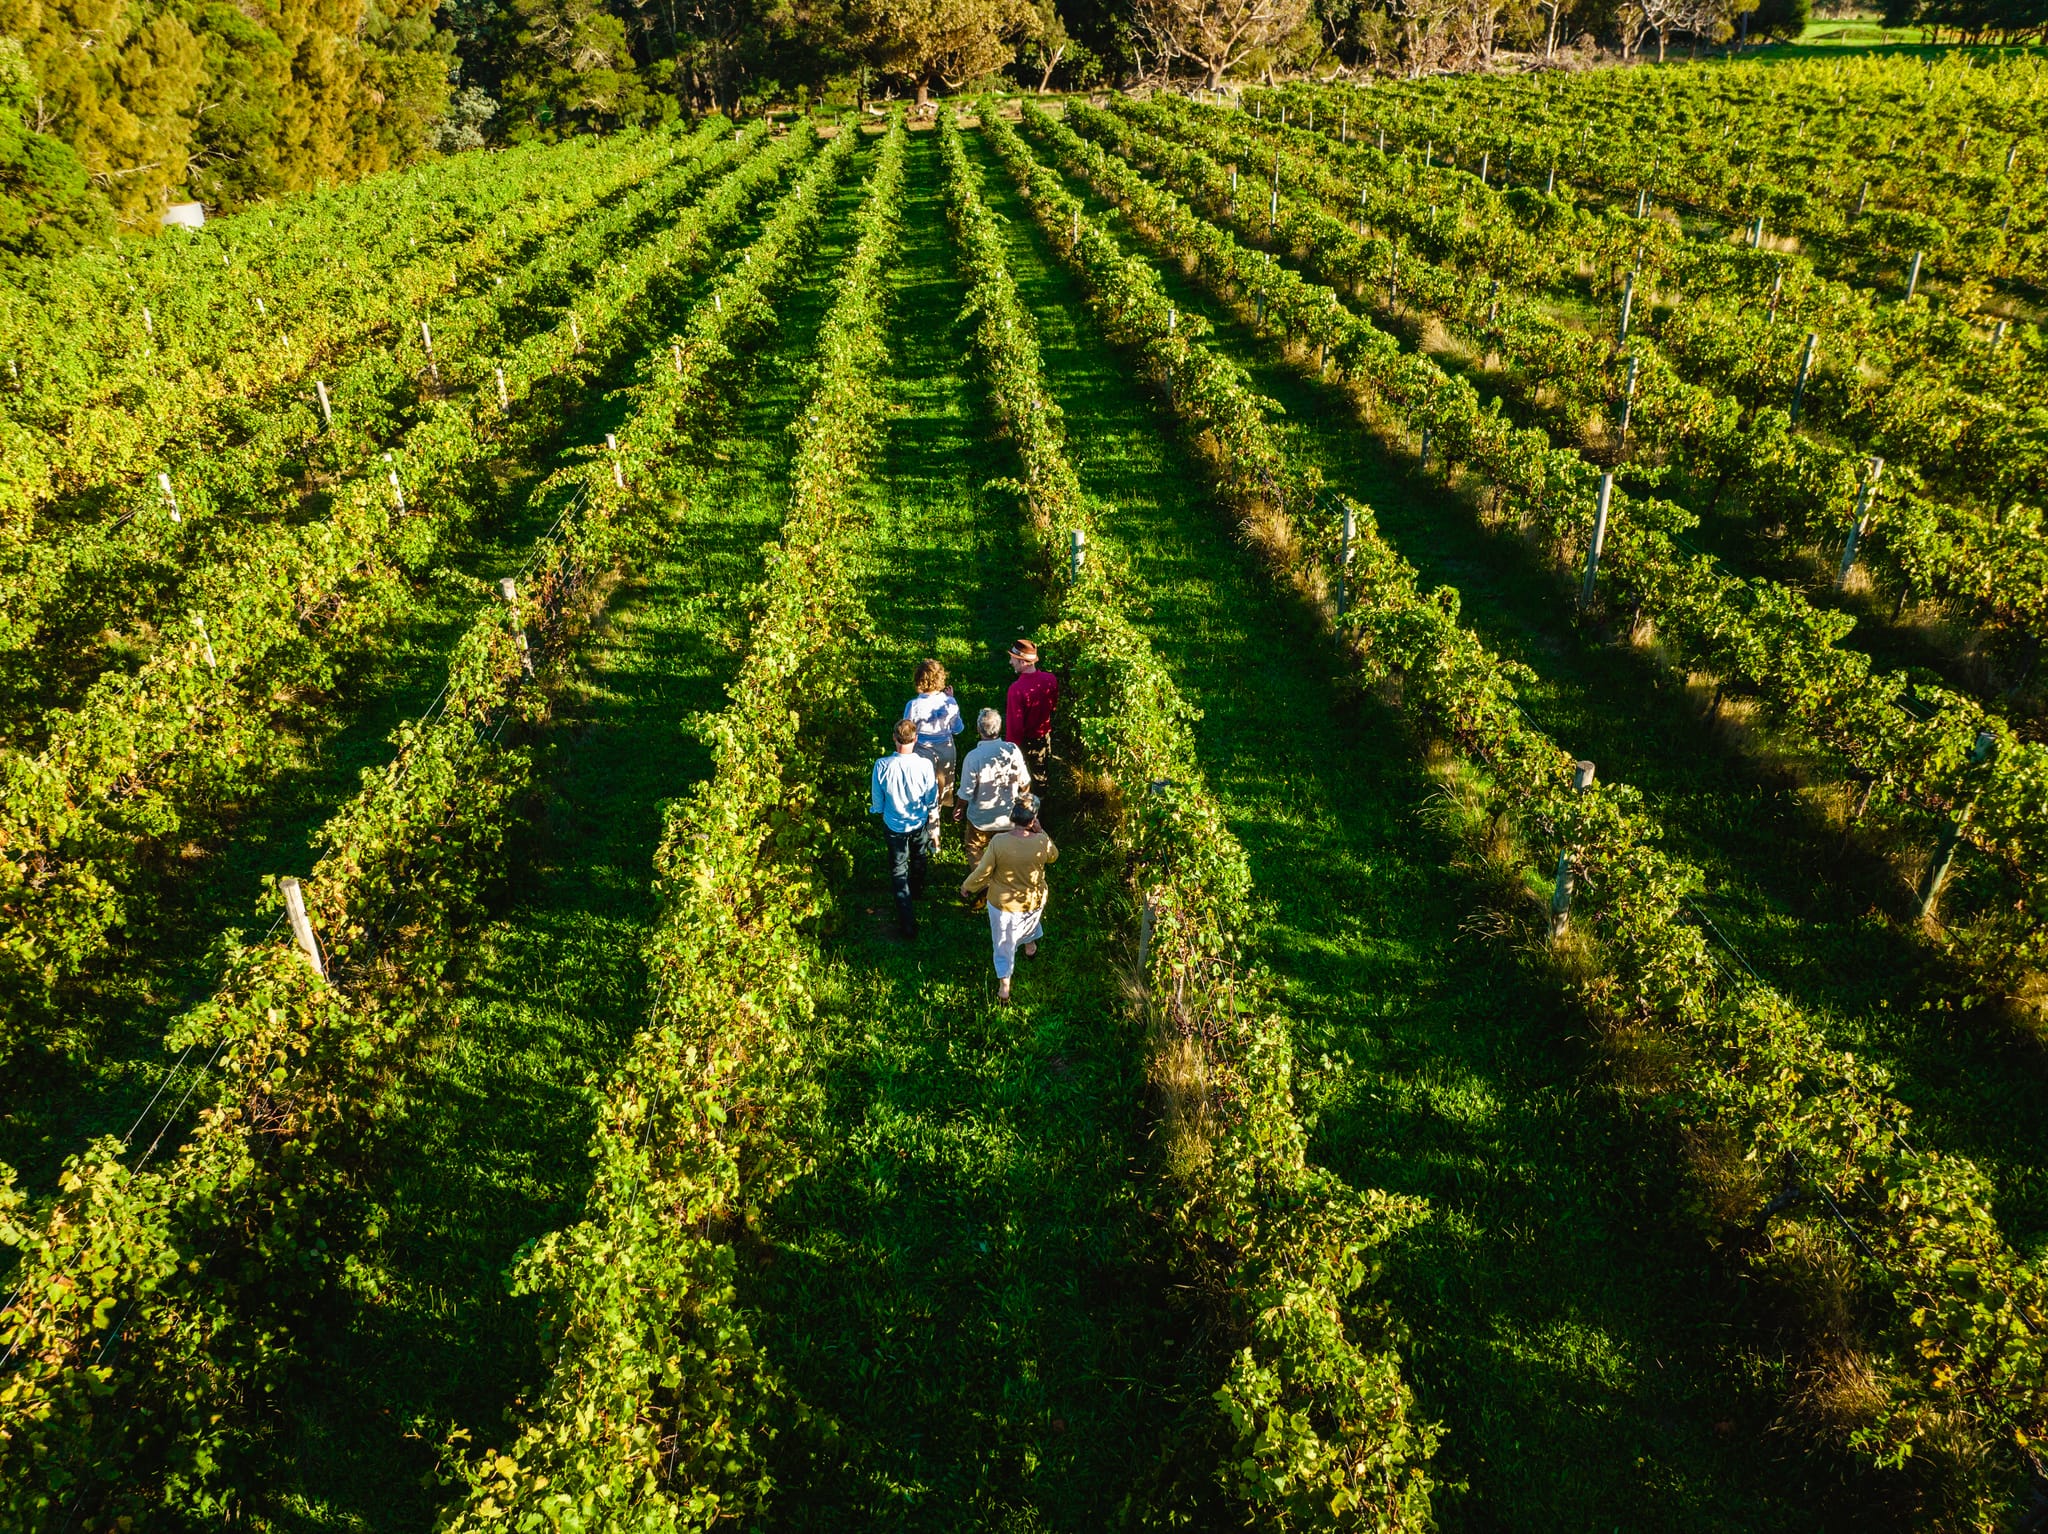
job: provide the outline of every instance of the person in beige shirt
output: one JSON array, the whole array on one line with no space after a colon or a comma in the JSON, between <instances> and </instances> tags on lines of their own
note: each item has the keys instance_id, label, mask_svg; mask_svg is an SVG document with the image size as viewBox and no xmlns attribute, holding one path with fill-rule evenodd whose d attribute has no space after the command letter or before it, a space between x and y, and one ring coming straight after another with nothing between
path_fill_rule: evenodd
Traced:
<instances>
[{"instance_id":1,"label":"person in beige shirt","mask_svg":"<svg viewBox=\"0 0 2048 1534\"><path fill-rule=\"evenodd\" d=\"M1049 892L1045 869L1058 858L1058 849L1039 824L1037 800L1024 793L1013 802L1010 828L991 836L979 859L960 889L963 900L986 888L994 967L999 982L998 1002L1008 1004L1016 952L1021 943L1025 957L1034 956L1043 934L1043 915Z\"/></svg>"}]
</instances>

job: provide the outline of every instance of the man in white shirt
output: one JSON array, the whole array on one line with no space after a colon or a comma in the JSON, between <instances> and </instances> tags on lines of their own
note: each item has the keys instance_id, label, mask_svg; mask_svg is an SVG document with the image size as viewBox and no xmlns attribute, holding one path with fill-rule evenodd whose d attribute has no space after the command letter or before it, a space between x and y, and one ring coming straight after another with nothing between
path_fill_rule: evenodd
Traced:
<instances>
[{"instance_id":1,"label":"man in white shirt","mask_svg":"<svg viewBox=\"0 0 2048 1534\"><path fill-rule=\"evenodd\" d=\"M938 784L931 763L916 753L918 726L906 718L897 722L893 733L895 752L876 761L871 778L871 813L882 816L891 865L892 889L903 937L914 939L918 931L913 902L923 891L929 842L929 825L938 805Z\"/></svg>"},{"instance_id":2,"label":"man in white shirt","mask_svg":"<svg viewBox=\"0 0 2048 1534\"><path fill-rule=\"evenodd\" d=\"M1011 828L1011 814L1019 795L1029 788L1032 778L1021 747L1003 739L1003 717L997 710L984 708L976 718L980 739L961 765L955 816L965 818L964 840L966 856L972 866L994 832Z\"/></svg>"}]
</instances>

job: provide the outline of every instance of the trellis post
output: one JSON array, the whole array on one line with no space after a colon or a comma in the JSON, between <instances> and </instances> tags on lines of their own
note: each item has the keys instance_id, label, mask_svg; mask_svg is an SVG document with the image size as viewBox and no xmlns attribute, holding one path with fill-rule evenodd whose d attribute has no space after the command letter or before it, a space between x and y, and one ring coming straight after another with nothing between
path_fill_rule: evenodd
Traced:
<instances>
[{"instance_id":1,"label":"trellis post","mask_svg":"<svg viewBox=\"0 0 2048 1534\"><path fill-rule=\"evenodd\" d=\"M1847 535L1836 582L1837 590L1844 589L1853 566L1861 537L1866 533L1872 500L1884 466L1883 457L1873 457L1868 460L1853 519Z\"/></svg>"},{"instance_id":2,"label":"trellis post","mask_svg":"<svg viewBox=\"0 0 2048 1534\"><path fill-rule=\"evenodd\" d=\"M1817 332L1810 332L1804 346L1801 363L1789 409L1790 420L1795 423L1799 420L1803 406L1803 393L1808 381L1816 355L1818 339Z\"/></svg>"},{"instance_id":3,"label":"trellis post","mask_svg":"<svg viewBox=\"0 0 2048 1534\"><path fill-rule=\"evenodd\" d=\"M280 879L280 890L284 899L295 947L318 978L325 982L327 976L319 945L306 910L300 882L295 876Z\"/></svg>"},{"instance_id":4,"label":"trellis post","mask_svg":"<svg viewBox=\"0 0 2048 1534\"><path fill-rule=\"evenodd\" d=\"M516 578L507 576L499 582L501 595L511 612L516 645L522 670L530 678L534 673L529 644L519 613Z\"/></svg>"},{"instance_id":5,"label":"trellis post","mask_svg":"<svg viewBox=\"0 0 2048 1534\"><path fill-rule=\"evenodd\" d=\"M1614 475L1611 471L1602 474L1595 519L1589 544L1578 605L1582 611L1590 604L1595 590L1598 566L1608 528Z\"/></svg>"}]
</instances>

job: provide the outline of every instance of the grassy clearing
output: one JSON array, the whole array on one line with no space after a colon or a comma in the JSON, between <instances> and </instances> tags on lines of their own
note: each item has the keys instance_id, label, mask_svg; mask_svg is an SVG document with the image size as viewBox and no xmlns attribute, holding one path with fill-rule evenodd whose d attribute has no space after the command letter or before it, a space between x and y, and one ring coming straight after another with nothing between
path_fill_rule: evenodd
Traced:
<instances>
[{"instance_id":1,"label":"grassy clearing","mask_svg":"<svg viewBox=\"0 0 2048 1534\"><path fill-rule=\"evenodd\" d=\"M914 944L896 939L878 823L863 840L840 929L829 943L813 1052L823 1094L804 1136L814 1167L775 1206L741 1286L795 1401L779 1441L772 1523L789 1528L1095 1527L1110 1521L1129 1490L1163 1455L1184 1396L1173 1375L1181 1356L1138 1195L1142 1076L1138 1039L1122 1017L1102 902L1112 881L1091 856L1091 832L1070 788L1056 776L1046 819L1061 849L1040 957L1020 963L1015 1007L994 1007L986 920L952 898L966 867L950 822ZM994 441L958 321L963 296L938 195L942 177L935 137L919 134L911 144L903 250L895 272L896 419L868 497L873 533L857 558L876 637L861 669L876 755L908 696L915 660L935 653L949 668L964 712L1001 702L1011 675L1002 653L1039 615L1013 502L980 487L1015 470L1008 448ZM867 759L831 787L844 815L865 813Z\"/></svg>"},{"instance_id":2,"label":"grassy clearing","mask_svg":"<svg viewBox=\"0 0 2048 1534\"><path fill-rule=\"evenodd\" d=\"M1392 715L1339 691L1337 658L1255 566L1203 489L1205 474L1175 442L1084 315L1081 291L1056 267L1006 177L984 156L989 201L1012 221L1014 268L1040 323L1050 386L1069 419L1078 467L1152 598L1146 632L1205 716L1197 730L1203 765L1249 854L1265 910L1260 959L1274 971L1294 1020L1314 1153L1356 1185L1427 1195L1439 1217L1401 1245L1381 1292L1412 1334L1406 1362L1423 1410L1449 1427L1434 1470L1447 1485L1439 1512L1446 1528L1811 1528L1819 1507L1855 1524L1833 1471L1769 1428L1787 1380L1739 1294L1667 1214L1677 1188L1660 1137L1608 1094L1552 992L1511 955L1465 930L1480 896L1421 812L1435 788Z\"/></svg>"},{"instance_id":3,"label":"grassy clearing","mask_svg":"<svg viewBox=\"0 0 2048 1534\"><path fill-rule=\"evenodd\" d=\"M1164 274L1178 303L1214 323L1220 345L1284 411L1283 436L1298 460L1319 466L1330 485L1374 506L1382 532L1421 572L1425 583L1455 586L1467 621L1498 653L1531 666L1539 679L1522 693L1526 710L1553 738L1597 763L1602 774L1636 785L1665 824L1668 847L1702 869L1708 882L1696 907L1726 946L1730 965L1744 963L1812 1012L1836 1043L1885 1064L1918 1120L1918 1141L1969 1154L1995 1179L2001 1225L2022 1252L2048 1245L2048 1103L2039 1092L2042 1050L1994 1018L1947 1010L1948 987L1931 954L1885 917L1880 873L1843 860L1838 835L1822 823L1794 780L1759 770L1734 739L1704 721L1704 699L1634 649L1609 643L1573 622L1571 593L1533 547L1482 525L1472 506L1367 432L1337 389L1320 386L1176 270Z\"/></svg>"},{"instance_id":4,"label":"grassy clearing","mask_svg":"<svg viewBox=\"0 0 2048 1534\"><path fill-rule=\"evenodd\" d=\"M720 709L747 637L744 598L787 505L788 421L804 396L811 339L825 314L859 183L847 178L804 283L782 305L782 330L757 361L712 461L671 466L676 499L668 534L613 594L605 623L580 646L577 672L538 745L539 802L502 913L484 933L443 1022L446 1045L415 1074L377 1149L377 1247L359 1254L344 1295L304 1346L272 1460L251 1475L265 1522L282 1529L424 1529L439 1498L431 1473L446 1433L460 1425L485 1441L542 1364L530 1302L507 1297L502 1274L522 1242L577 1218L587 1182L594 1086L648 1014L641 950L657 913L650 880L664 801L682 794L710 768L691 721Z\"/></svg>"}]
</instances>

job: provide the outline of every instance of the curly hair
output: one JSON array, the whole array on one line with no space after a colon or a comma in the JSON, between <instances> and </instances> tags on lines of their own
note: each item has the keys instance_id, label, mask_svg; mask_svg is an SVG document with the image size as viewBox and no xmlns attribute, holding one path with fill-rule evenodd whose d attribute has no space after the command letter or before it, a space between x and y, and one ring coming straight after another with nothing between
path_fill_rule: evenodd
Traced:
<instances>
[{"instance_id":1,"label":"curly hair","mask_svg":"<svg viewBox=\"0 0 2048 1534\"><path fill-rule=\"evenodd\" d=\"M926 658L918 664L914 677L914 686L919 693L928 693L943 690L947 684L947 675L944 667L935 659Z\"/></svg>"}]
</instances>

